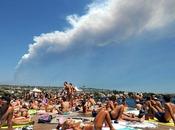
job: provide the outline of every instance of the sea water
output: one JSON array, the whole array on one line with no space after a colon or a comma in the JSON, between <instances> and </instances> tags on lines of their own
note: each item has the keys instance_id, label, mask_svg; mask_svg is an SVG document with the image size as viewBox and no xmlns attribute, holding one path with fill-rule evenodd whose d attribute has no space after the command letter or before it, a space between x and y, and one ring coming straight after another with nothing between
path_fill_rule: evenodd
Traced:
<instances>
[{"instance_id":1,"label":"sea water","mask_svg":"<svg viewBox=\"0 0 175 130\"><path fill-rule=\"evenodd\" d=\"M135 100L132 98L126 98L126 102L128 106L129 107L134 108L136 105ZM172 97L171 102L173 102L175 105L175 97ZM116 101L120 104L123 102L121 101L123 100L119 99ZM162 98L161 97L160 100L163 104L164 102Z\"/></svg>"},{"instance_id":2,"label":"sea water","mask_svg":"<svg viewBox=\"0 0 175 130\"><path fill-rule=\"evenodd\" d=\"M130 107L132 108L136 106L135 100L132 98L126 98L126 102L129 108ZM122 99L118 98L120 99L117 99L118 104L122 104Z\"/></svg>"}]
</instances>

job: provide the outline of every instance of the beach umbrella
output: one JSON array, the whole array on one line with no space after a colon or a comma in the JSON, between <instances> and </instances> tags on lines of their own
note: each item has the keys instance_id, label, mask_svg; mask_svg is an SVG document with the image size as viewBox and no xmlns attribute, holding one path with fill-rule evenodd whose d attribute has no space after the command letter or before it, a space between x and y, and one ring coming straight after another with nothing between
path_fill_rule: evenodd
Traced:
<instances>
[{"instance_id":1,"label":"beach umbrella","mask_svg":"<svg viewBox=\"0 0 175 130\"><path fill-rule=\"evenodd\" d=\"M38 92L38 93L42 92L42 91L36 88L35 88L31 91L34 92Z\"/></svg>"},{"instance_id":2,"label":"beach umbrella","mask_svg":"<svg viewBox=\"0 0 175 130\"><path fill-rule=\"evenodd\" d=\"M98 94L102 97L106 97L107 96L103 93L99 92Z\"/></svg>"},{"instance_id":3,"label":"beach umbrella","mask_svg":"<svg viewBox=\"0 0 175 130\"><path fill-rule=\"evenodd\" d=\"M83 91L80 89L78 89L77 85L76 87L75 85L75 90L78 92Z\"/></svg>"}]
</instances>

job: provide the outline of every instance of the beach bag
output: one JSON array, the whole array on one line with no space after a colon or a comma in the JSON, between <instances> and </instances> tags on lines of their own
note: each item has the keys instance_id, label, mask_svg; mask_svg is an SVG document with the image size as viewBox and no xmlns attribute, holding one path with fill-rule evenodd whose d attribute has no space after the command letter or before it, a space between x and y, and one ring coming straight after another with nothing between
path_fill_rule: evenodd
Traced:
<instances>
[{"instance_id":1,"label":"beach bag","mask_svg":"<svg viewBox=\"0 0 175 130\"><path fill-rule=\"evenodd\" d=\"M38 123L48 123L52 120L52 116L48 114L43 114L45 115L40 115L38 121Z\"/></svg>"}]
</instances>

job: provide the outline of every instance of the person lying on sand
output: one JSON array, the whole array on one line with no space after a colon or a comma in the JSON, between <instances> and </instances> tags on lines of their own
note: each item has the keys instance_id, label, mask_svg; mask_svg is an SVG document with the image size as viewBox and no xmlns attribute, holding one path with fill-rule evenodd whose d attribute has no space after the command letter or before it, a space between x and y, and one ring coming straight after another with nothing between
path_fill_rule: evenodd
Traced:
<instances>
[{"instance_id":1,"label":"person lying on sand","mask_svg":"<svg viewBox=\"0 0 175 130\"><path fill-rule=\"evenodd\" d=\"M58 122L59 122L56 128L58 130L61 128L63 130L94 130L94 123L92 122L84 122L81 120L72 119L70 118L66 119L63 117L59 119Z\"/></svg>"},{"instance_id":2,"label":"person lying on sand","mask_svg":"<svg viewBox=\"0 0 175 130\"><path fill-rule=\"evenodd\" d=\"M53 102L50 100L49 99L47 104L45 104L45 111L48 112L54 112L55 110L55 108Z\"/></svg>"},{"instance_id":3,"label":"person lying on sand","mask_svg":"<svg viewBox=\"0 0 175 130\"><path fill-rule=\"evenodd\" d=\"M80 127L80 122L75 122L75 121L71 119L67 119L62 125L62 130L66 130L68 129L72 130L70 129L75 130L82 130L81 125Z\"/></svg>"},{"instance_id":4,"label":"person lying on sand","mask_svg":"<svg viewBox=\"0 0 175 130\"><path fill-rule=\"evenodd\" d=\"M159 112L163 112L164 109L161 103L158 99L154 98L152 97L154 96L148 96L145 98L145 102L144 100L141 108L140 111L141 112L145 113L145 118L146 120L153 119L154 119L154 112L152 108L150 108L150 106L154 106L156 110L157 109Z\"/></svg>"},{"instance_id":5,"label":"person lying on sand","mask_svg":"<svg viewBox=\"0 0 175 130\"><path fill-rule=\"evenodd\" d=\"M114 110L110 111L109 113L108 109L107 111L105 107L100 110L94 120L94 126L95 130L101 130L103 126L104 122L106 126L110 127L110 130L115 130L113 126L112 125L111 120L115 120L115 122L118 122L118 120L122 120L131 121L143 122L144 120L144 116L143 118L139 118L135 116L130 116L132 115L123 113L124 109L124 106L122 105L120 105L116 107L115 106Z\"/></svg>"},{"instance_id":6,"label":"person lying on sand","mask_svg":"<svg viewBox=\"0 0 175 130\"><path fill-rule=\"evenodd\" d=\"M126 109L125 105L121 104L121 105L114 104L116 103L110 100L108 100L107 105L106 103L105 108L108 112L110 116L111 120L115 120L115 122L118 122L118 120L122 120L131 121L143 122L145 120L145 116L144 115L139 117L135 115L126 113L124 113L125 107ZM94 112L95 113L96 111L97 115L101 109L105 107L103 105L102 107Z\"/></svg>"},{"instance_id":7,"label":"person lying on sand","mask_svg":"<svg viewBox=\"0 0 175 130\"><path fill-rule=\"evenodd\" d=\"M32 109L38 110L39 108L39 104L37 100L33 100L29 101L29 108Z\"/></svg>"},{"instance_id":8,"label":"person lying on sand","mask_svg":"<svg viewBox=\"0 0 175 130\"><path fill-rule=\"evenodd\" d=\"M132 114L133 115L124 113L125 106L123 105L119 105L115 106L115 108L113 110L109 111L109 116L110 114L111 119L116 121L121 120L132 121L143 122L144 120L144 116L140 118L136 116L132 116L134 115Z\"/></svg>"},{"instance_id":9,"label":"person lying on sand","mask_svg":"<svg viewBox=\"0 0 175 130\"><path fill-rule=\"evenodd\" d=\"M28 110L25 106L21 106L23 107L18 110L15 110L13 115L13 119L14 118L22 117L29 118L29 115Z\"/></svg>"},{"instance_id":10,"label":"person lying on sand","mask_svg":"<svg viewBox=\"0 0 175 130\"><path fill-rule=\"evenodd\" d=\"M18 110L22 107L22 103L21 99L17 98L19 99L16 99L12 101L11 100L11 104L14 109L14 110Z\"/></svg>"},{"instance_id":11,"label":"person lying on sand","mask_svg":"<svg viewBox=\"0 0 175 130\"><path fill-rule=\"evenodd\" d=\"M101 130L103 126L103 123L107 124L105 125L108 126L110 127L110 130L115 130L113 126L112 127L111 118L108 111L104 108L102 108L95 118L94 121L94 126L95 130Z\"/></svg>"},{"instance_id":12,"label":"person lying on sand","mask_svg":"<svg viewBox=\"0 0 175 130\"><path fill-rule=\"evenodd\" d=\"M153 111L156 118L161 122L166 122L164 123L170 122L171 118L173 121L175 126L175 104L173 103L171 103L171 97L169 95L165 95L163 98L165 102L164 106L164 110L160 109L158 109L158 106L153 105L155 106L153 106L150 102L149 107L152 111Z\"/></svg>"}]
</instances>

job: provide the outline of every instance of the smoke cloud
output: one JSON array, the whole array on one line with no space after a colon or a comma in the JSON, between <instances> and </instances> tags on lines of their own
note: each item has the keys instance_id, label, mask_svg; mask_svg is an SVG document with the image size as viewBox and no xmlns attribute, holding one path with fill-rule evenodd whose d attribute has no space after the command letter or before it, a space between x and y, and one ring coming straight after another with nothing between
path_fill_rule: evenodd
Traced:
<instances>
[{"instance_id":1,"label":"smoke cloud","mask_svg":"<svg viewBox=\"0 0 175 130\"><path fill-rule=\"evenodd\" d=\"M166 26L175 20L175 7L174 9L175 1L173 0L131 0L106 0L104 1L94 1L92 4L88 5L88 8L85 14L81 16L74 14L67 16L67 21L71 26L64 30L60 31L56 31L48 33L44 33L39 36L35 36L33 40L35 42L29 45L28 52L22 56L17 65L17 71L20 69L25 68L25 66L36 65L41 65L46 58L51 58L56 60L60 57L67 52L71 51L75 51L86 50L85 48L103 47L108 45L112 43L123 43L131 37L136 37L143 33L143 32L150 31L157 29L162 28Z\"/></svg>"}]
</instances>

